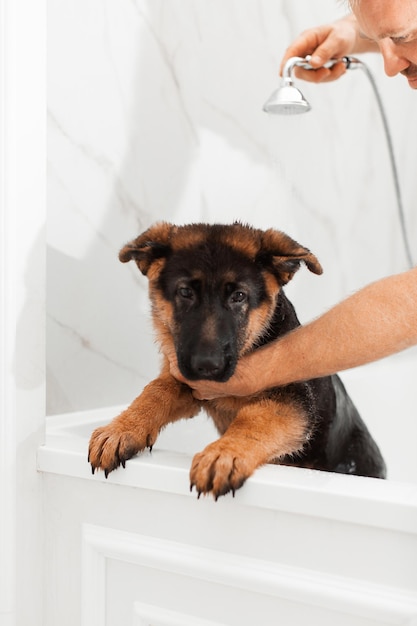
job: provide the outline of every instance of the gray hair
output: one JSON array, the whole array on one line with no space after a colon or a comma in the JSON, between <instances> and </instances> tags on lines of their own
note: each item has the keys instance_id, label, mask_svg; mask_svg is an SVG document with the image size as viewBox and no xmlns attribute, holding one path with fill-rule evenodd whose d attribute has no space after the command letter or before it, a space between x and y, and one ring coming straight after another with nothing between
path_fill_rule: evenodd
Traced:
<instances>
[{"instance_id":1,"label":"gray hair","mask_svg":"<svg viewBox=\"0 0 417 626\"><path fill-rule=\"evenodd\" d=\"M351 10L359 5L360 0L339 0L338 3L339 4L343 6L348 10Z\"/></svg>"}]
</instances>

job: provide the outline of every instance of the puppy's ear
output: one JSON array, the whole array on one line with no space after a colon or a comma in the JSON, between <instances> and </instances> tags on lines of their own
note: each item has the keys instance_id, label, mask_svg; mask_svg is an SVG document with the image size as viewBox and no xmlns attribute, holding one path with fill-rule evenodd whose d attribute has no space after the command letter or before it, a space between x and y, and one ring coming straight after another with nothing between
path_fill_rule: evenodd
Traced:
<instances>
[{"instance_id":1,"label":"puppy's ear","mask_svg":"<svg viewBox=\"0 0 417 626\"><path fill-rule=\"evenodd\" d=\"M258 254L258 261L264 266L269 266L279 279L280 284L285 285L290 281L295 273L300 267L301 262L304 262L308 269L315 274L322 274L323 270L317 258L306 248L299 244L283 232L270 229L263 233L261 249Z\"/></svg>"},{"instance_id":2,"label":"puppy's ear","mask_svg":"<svg viewBox=\"0 0 417 626\"><path fill-rule=\"evenodd\" d=\"M168 223L158 223L140 235L134 240L126 244L119 252L119 260L124 263L134 260L142 274L147 275L150 267L157 260L168 256L171 249L170 244L170 237L173 226Z\"/></svg>"}]
</instances>

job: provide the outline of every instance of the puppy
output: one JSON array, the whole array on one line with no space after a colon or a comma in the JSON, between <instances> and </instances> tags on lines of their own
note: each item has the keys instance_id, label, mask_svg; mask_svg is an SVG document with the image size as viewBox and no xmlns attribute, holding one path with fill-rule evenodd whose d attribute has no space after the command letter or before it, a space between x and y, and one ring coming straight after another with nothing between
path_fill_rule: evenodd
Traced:
<instances>
[{"instance_id":1,"label":"puppy","mask_svg":"<svg viewBox=\"0 0 417 626\"><path fill-rule=\"evenodd\" d=\"M314 274L322 274L322 267L315 256L284 233L271 229L264 231L239 223L228 225L195 224L180 226L159 222L121 249L119 257L123 263L134 260L142 274L148 278L153 322L163 354L176 353L180 372L189 380L206 379L223 382L232 376L240 357L280 337L300 325L295 312L283 289L303 263ZM196 401L190 388L170 375L168 359L165 355L159 377L147 385L139 397L108 425L95 430L90 439L89 458L93 473L99 468L107 475L139 452L154 445L161 429L169 423L184 418L193 418L203 407L213 420L221 437L195 456L190 471L191 488L195 487L199 495L211 493L215 498L238 489L257 467L269 462L336 472L384 478L386 473L384 459L337 375L277 387L243 398L225 397L207 401ZM269 362L264 367L279 367L279 363Z\"/></svg>"}]
</instances>

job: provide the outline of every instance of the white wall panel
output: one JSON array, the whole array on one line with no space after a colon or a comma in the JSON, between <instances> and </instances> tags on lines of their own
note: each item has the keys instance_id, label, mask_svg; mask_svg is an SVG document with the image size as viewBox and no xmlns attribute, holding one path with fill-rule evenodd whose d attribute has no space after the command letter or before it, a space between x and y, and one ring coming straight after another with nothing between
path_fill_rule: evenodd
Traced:
<instances>
[{"instance_id":1,"label":"white wall panel","mask_svg":"<svg viewBox=\"0 0 417 626\"><path fill-rule=\"evenodd\" d=\"M311 625L364 626L390 624L411 624L417 617L417 599L414 593L371 583L242 556L97 526L83 525L83 626L117 625L130 611L132 606L141 626L170 626L175 624L200 626L250 626L257 615L263 626L274 625L278 616L285 620L285 624L299 624L303 615L308 616ZM192 614L195 604L207 612L207 597L215 620L205 620L204 615ZM153 594L160 597L160 605L146 604L146 598ZM111 575L112 564L118 561L117 574ZM224 616L233 613L233 601L235 605L234 614L225 622Z\"/></svg>"}]
</instances>

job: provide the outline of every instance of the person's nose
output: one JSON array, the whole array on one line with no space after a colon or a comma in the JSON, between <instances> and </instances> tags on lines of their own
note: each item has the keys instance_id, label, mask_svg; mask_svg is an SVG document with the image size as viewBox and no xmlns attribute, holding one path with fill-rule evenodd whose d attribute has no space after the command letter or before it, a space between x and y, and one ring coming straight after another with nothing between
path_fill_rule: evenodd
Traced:
<instances>
[{"instance_id":1,"label":"person's nose","mask_svg":"<svg viewBox=\"0 0 417 626\"><path fill-rule=\"evenodd\" d=\"M387 76L392 77L409 67L410 62L401 52L398 45L389 38L384 39L379 41L380 50L383 57L384 65L384 69Z\"/></svg>"}]
</instances>

